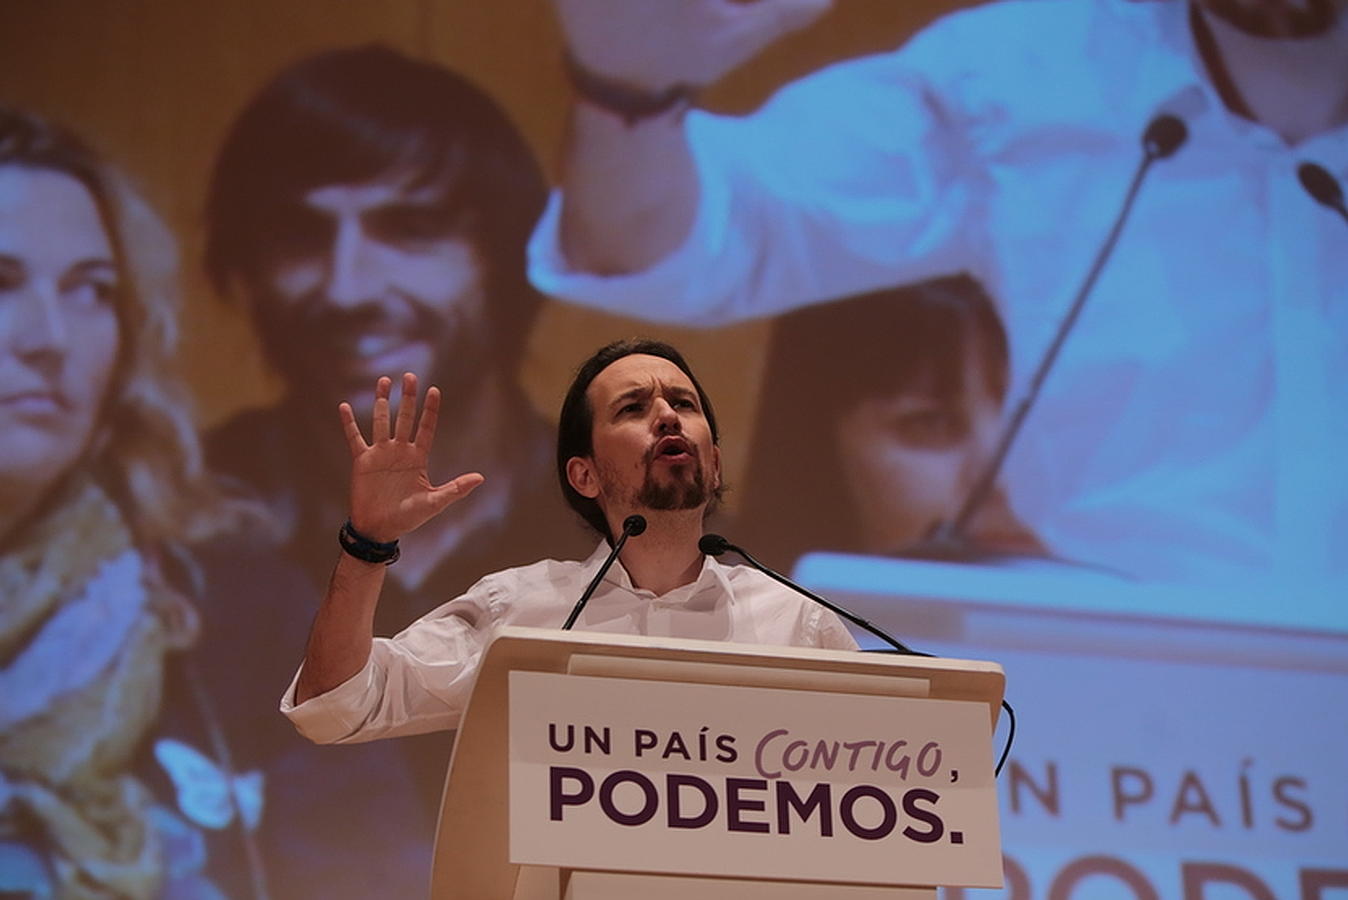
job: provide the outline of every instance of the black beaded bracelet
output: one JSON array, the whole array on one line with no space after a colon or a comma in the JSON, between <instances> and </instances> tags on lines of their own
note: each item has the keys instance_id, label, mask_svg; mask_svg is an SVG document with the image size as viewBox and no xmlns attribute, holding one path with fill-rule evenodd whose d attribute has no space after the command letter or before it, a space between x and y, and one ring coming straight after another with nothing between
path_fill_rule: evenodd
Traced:
<instances>
[{"instance_id":1,"label":"black beaded bracelet","mask_svg":"<svg viewBox=\"0 0 1348 900\"><path fill-rule=\"evenodd\" d=\"M696 92L694 85L676 84L662 90L654 92L613 80L587 69L570 54L566 53L565 64L568 77L579 96L590 103L621 117L627 126L631 127L641 120L654 117L681 106L691 106Z\"/></svg>"},{"instance_id":2,"label":"black beaded bracelet","mask_svg":"<svg viewBox=\"0 0 1348 900\"><path fill-rule=\"evenodd\" d=\"M400 555L398 540L383 542L375 541L359 533L348 518L339 531L339 543L344 552L364 562L389 565L398 559Z\"/></svg>"}]
</instances>

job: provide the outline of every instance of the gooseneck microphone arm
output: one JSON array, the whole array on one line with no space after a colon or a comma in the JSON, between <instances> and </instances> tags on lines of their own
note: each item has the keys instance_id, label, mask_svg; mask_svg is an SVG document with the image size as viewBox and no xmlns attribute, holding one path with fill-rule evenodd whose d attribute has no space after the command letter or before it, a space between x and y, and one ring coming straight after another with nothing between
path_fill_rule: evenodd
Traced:
<instances>
[{"instance_id":1,"label":"gooseneck microphone arm","mask_svg":"<svg viewBox=\"0 0 1348 900\"><path fill-rule=\"evenodd\" d=\"M704 554L718 557L728 551L736 553L754 568L783 585L803 595L883 640L897 651L906 655L933 658L934 654L913 650L864 619L814 593L759 562L742 548L731 543L720 534L706 533L699 541L699 550ZM1008 715L1008 728L1007 737L998 760L994 767L994 777L999 776L1008 757L1014 741L1016 725L1014 708L1003 697L1001 705Z\"/></svg>"},{"instance_id":2,"label":"gooseneck microphone arm","mask_svg":"<svg viewBox=\"0 0 1348 900\"><path fill-rule=\"evenodd\" d=\"M1161 114L1150 121L1142 136L1143 156L1136 170L1119 213L1066 313L999 439L992 456L982 469L954 518L939 525L931 537L935 544L953 546L963 542L965 530L974 516L991 495L1007 456L1031 410L1037 402L1041 389L1117 242L1145 177L1154 162L1171 156L1187 139L1188 131L1182 119L1170 114Z\"/></svg>"},{"instance_id":3,"label":"gooseneck microphone arm","mask_svg":"<svg viewBox=\"0 0 1348 900\"><path fill-rule=\"evenodd\" d=\"M699 541L699 550L706 555L719 556L728 551L736 553L752 567L769 577L831 611L850 622L878 637L902 654L929 657L933 655L913 650L861 617L809 590L761 563L742 548L731 543L719 534L707 533Z\"/></svg>"},{"instance_id":4,"label":"gooseneck microphone arm","mask_svg":"<svg viewBox=\"0 0 1348 900\"><path fill-rule=\"evenodd\" d=\"M647 525L645 518L637 513L626 518L623 523L623 529L607 558L588 585L571 611L561 630L570 630L583 609L620 553L629 537L637 536L643 533Z\"/></svg>"},{"instance_id":5,"label":"gooseneck microphone arm","mask_svg":"<svg viewBox=\"0 0 1348 900\"><path fill-rule=\"evenodd\" d=\"M1345 203L1344 193L1341 185L1327 169L1313 162L1305 162L1298 167L1297 172L1299 180L1306 192L1318 203L1336 212L1348 223L1348 207Z\"/></svg>"}]
</instances>

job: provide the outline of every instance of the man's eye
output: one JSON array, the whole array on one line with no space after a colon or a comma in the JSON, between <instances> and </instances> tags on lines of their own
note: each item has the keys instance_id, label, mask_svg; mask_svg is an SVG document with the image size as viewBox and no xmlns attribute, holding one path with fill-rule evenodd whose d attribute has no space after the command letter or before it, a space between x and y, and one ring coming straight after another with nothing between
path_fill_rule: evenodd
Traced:
<instances>
[{"instance_id":1,"label":"man's eye","mask_svg":"<svg viewBox=\"0 0 1348 900\"><path fill-rule=\"evenodd\" d=\"M391 243L410 243L445 239L453 234L454 226L450 216L438 209L405 207L383 210L370 215L367 223L371 233L380 240Z\"/></svg>"},{"instance_id":2,"label":"man's eye","mask_svg":"<svg viewBox=\"0 0 1348 900\"><path fill-rule=\"evenodd\" d=\"M318 254L325 253L330 249L336 238L336 227L334 219L310 209L298 206L287 206L278 211L269 224L265 252L285 256Z\"/></svg>"},{"instance_id":3,"label":"man's eye","mask_svg":"<svg viewBox=\"0 0 1348 900\"><path fill-rule=\"evenodd\" d=\"M623 406L620 410L620 413L626 414L627 413L639 413L643 408L641 402L633 402Z\"/></svg>"}]
</instances>

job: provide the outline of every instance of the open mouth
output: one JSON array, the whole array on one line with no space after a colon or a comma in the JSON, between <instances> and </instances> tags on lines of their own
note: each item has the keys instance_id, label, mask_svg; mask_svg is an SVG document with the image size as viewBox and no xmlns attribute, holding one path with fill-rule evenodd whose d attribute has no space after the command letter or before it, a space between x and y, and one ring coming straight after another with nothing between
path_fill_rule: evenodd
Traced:
<instances>
[{"instance_id":1,"label":"open mouth","mask_svg":"<svg viewBox=\"0 0 1348 900\"><path fill-rule=\"evenodd\" d=\"M670 463L683 463L692 461L694 454L693 446L684 438L679 436L668 436L658 441L653 450L653 459Z\"/></svg>"}]
</instances>

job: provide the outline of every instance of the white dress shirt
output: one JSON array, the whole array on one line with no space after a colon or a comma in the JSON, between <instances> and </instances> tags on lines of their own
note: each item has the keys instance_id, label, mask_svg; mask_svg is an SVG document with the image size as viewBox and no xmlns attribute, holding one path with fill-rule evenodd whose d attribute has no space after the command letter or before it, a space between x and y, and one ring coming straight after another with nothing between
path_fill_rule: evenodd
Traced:
<instances>
[{"instance_id":1,"label":"white dress shirt","mask_svg":"<svg viewBox=\"0 0 1348 900\"><path fill-rule=\"evenodd\" d=\"M355 742L457 727L473 687L481 657L497 628L508 625L559 628L610 550L603 541L586 561L547 560L485 576L465 594L435 609L391 639L377 638L364 668L344 684L300 704L294 703L298 672L281 700L281 710L303 735L318 743ZM576 623L577 630L833 649L856 649L856 644L838 616L746 566L725 566L708 556L696 581L660 595L634 587L620 561L610 568Z\"/></svg>"},{"instance_id":2,"label":"white dress shirt","mask_svg":"<svg viewBox=\"0 0 1348 900\"><path fill-rule=\"evenodd\" d=\"M1004 479L1014 509L1056 553L1166 583L1278 585L1280 597L1325 604L1348 585L1348 481L1336 463L1348 439L1348 223L1312 200L1297 181L1297 166L1311 160L1348 181L1348 129L1340 128L1289 148L1274 132L1228 112L1212 87L1189 30L1187 2L1037 0L986 5L945 17L895 53L841 63L794 83L748 118L689 114L688 131L702 185L697 220L685 244L665 261L632 276L599 277L568 269L557 240L559 197L555 195L530 245L531 277L540 289L587 305L674 322L709 325L779 312L810 302L961 270L975 274L997 299L1012 342L1012 398L1019 396L1118 212L1141 153L1140 135L1160 111L1181 115L1189 129L1188 143L1150 170L1127 227L1007 463Z\"/></svg>"}]
</instances>

